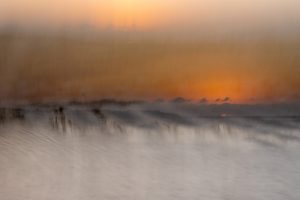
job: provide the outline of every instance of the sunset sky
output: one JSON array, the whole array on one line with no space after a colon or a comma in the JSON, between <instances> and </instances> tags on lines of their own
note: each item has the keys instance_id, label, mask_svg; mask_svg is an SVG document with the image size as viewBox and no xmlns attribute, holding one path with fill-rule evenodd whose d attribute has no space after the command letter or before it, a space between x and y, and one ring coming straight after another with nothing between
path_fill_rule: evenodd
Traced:
<instances>
[{"instance_id":1,"label":"sunset sky","mask_svg":"<svg viewBox=\"0 0 300 200\"><path fill-rule=\"evenodd\" d=\"M231 103L280 102L298 101L300 97L300 1L296 0L275 1L270 0L160 0L27 0L11 0L1 2L0 7L0 101L48 101L71 100L92 100L105 98L154 100L158 98L171 99L179 96L196 101L205 97L211 102L229 97Z\"/></svg>"},{"instance_id":2,"label":"sunset sky","mask_svg":"<svg viewBox=\"0 0 300 200\"><path fill-rule=\"evenodd\" d=\"M21 24L25 26L41 26L45 27L50 26L79 26L83 24L87 24L97 27L113 27L122 29L129 29L133 28L146 30L155 29L179 31L183 28L189 29L190 33L207 29L217 29L225 31L242 29L246 28L251 29L258 28L273 29L288 29L293 30L299 28L299 9L300 5L299 1L295 0L276 1L272 0L189 0L165 0L163 1L157 0L68 0L11 0L2 2L0 8L0 22L3 24L12 23Z\"/></svg>"}]
</instances>

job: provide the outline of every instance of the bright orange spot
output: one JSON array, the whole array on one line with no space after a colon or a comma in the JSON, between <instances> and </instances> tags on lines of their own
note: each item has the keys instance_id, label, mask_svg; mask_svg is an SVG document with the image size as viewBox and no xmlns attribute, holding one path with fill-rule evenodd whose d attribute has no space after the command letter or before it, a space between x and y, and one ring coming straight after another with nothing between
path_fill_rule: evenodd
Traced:
<instances>
[{"instance_id":1,"label":"bright orange spot","mask_svg":"<svg viewBox=\"0 0 300 200\"><path fill-rule=\"evenodd\" d=\"M205 97L209 102L216 103L244 103L248 101L249 99L249 95L246 90L241 83L237 78L222 78L224 79L216 80L208 80L197 83L199 84L194 84L193 88L187 96L188 96L193 99L197 99ZM227 97L230 98L225 101L223 100L227 98ZM215 100L219 99L219 101Z\"/></svg>"}]
</instances>

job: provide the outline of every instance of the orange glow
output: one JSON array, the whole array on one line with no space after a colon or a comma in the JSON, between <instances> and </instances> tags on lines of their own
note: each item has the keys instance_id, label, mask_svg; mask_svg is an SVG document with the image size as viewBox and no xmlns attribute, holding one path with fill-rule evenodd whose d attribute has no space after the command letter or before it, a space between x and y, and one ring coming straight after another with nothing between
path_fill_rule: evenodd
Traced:
<instances>
[{"instance_id":1,"label":"orange glow","mask_svg":"<svg viewBox=\"0 0 300 200\"><path fill-rule=\"evenodd\" d=\"M250 85L244 86L240 83L243 83L237 77L233 77L229 78L223 77L223 79L219 80L214 79L201 81L194 80L186 83L181 87L177 84L165 84L160 86L159 90L163 90L163 95L162 96L168 99L172 99L180 96L190 100L197 101L200 99L205 98L211 103L250 103L252 93ZM222 101L226 98L230 98L227 101ZM217 98L219 101L217 102Z\"/></svg>"},{"instance_id":2,"label":"orange glow","mask_svg":"<svg viewBox=\"0 0 300 200\"><path fill-rule=\"evenodd\" d=\"M228 79L230 80L212 81L211 81L205 84L202 89L205 96L211 100L215 100L215 99L228 97L233 101L237 102L245 100L245 98L244 94L242 94L240 87L240 85L238 81L234 79Z\"/></svg>"},{"instance_id":3,"label":"orange glow","mask_svg":"<svg viewBox=\"0 0 300 200\"><path fill-rule=\"evenodd\" d=\"M243 85L241 80L238 79L238 77L233 77L229 78L223 77L222 79L218 80L213 79L201 81L194 80L189 83L187 83L185 87L181 90L176 90L172 93L170 93L170 99L180 95L192 100L196 101L202 98L206 98L209 102L214 103L248 103L251 98L252 93L251 90L252 86L248 84L247 86ZM230 99L226 101L223 101L226 97ZM217 98L221 101L217 102L216 102Z\"/></svg>"}]
</instances>

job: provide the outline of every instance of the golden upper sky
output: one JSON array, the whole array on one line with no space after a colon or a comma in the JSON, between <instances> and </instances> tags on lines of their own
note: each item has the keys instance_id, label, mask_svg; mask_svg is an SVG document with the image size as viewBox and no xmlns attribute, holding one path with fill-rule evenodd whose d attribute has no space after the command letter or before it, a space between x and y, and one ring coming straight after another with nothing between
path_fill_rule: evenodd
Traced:
<instances>
[{"instance_id":1,"label":"golden upper sky","mask_svg":"<svg viewBox=\"0 0 300 200\"><path fill-rule=\"evenodd\" d=\"M287 29L299 28L299 12L300 2L296 0L275 1L271 0L176 0L91 0L10 0L8 1L2 1L0 5L0 24L12 23L21 24L27 26L31 25L48 26L79 26L83 24L88 24L95 27L113 27L121 29L151 29L172 30L179 31L186 28L192 32L206 29L226 31L231 30L243 30L248 27L249 28Z\"/></svg>"}]
</instances>

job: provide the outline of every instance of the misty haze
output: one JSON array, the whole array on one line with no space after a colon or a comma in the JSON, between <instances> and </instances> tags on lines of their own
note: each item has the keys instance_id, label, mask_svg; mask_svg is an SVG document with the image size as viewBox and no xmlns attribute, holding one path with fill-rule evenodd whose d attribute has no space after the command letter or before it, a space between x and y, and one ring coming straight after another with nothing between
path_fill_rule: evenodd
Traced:
<instances>
[{"instance_id":1,"label":"misty haze","mask_svg":"<svg viewBox=\"0 0 300 200\"><path fill-rule=\"evenodd\" d=\"M300 200L300 14L299 10L300 4L297 0L274 1L270 0L165 0L42 0L9 0L0 3L0 200L134 200L199 200Z\"/></svg>"}]
</instances>

